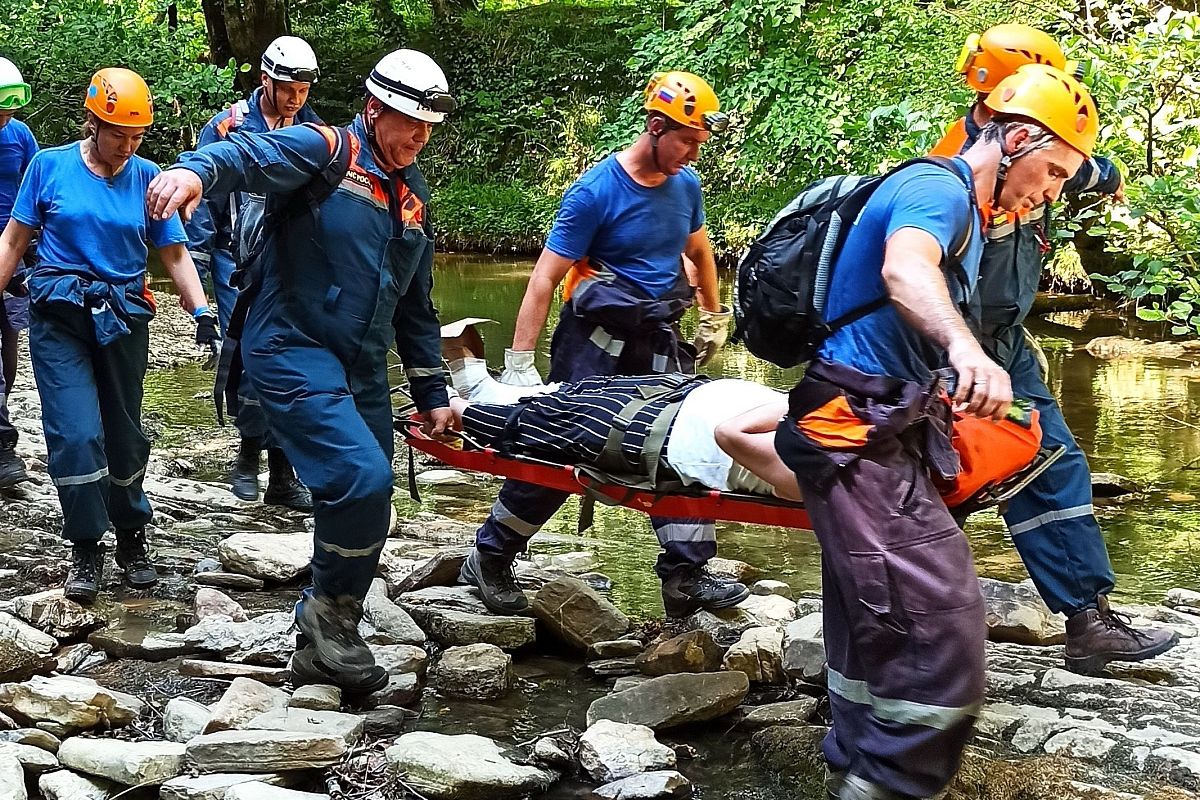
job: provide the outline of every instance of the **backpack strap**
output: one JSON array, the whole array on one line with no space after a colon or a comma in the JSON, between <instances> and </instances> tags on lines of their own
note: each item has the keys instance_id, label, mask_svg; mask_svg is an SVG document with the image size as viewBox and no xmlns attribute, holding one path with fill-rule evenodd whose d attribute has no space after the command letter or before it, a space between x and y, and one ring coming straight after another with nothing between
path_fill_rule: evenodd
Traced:
<instances>
[{"instance_id":1,"label":"backpack strap","mask_svg":"<svg viewBox=\"0 0 1200 800\"><path fill-rule=\"evenodd\" d=\"M237 130L243 124L250 114L250 108L248 100L243 98L230 105L229 112L229 131Z\"/></svg>"}]
</instances>

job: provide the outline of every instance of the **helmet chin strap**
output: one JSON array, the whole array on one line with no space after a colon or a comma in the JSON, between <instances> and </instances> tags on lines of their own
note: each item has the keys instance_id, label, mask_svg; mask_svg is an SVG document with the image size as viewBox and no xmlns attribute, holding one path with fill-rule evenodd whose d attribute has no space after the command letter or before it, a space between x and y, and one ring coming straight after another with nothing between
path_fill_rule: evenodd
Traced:
<instances>
[{"instance_id":1,"label":"helmet chin strap","mask_svg":"<svg viewBox=\"0 0 1200 800\"><path fill-rule=\"evenodd\" d=\"M994 209L1000 209L999 201L1012 164L1018 159L1032 152L1040 142L1040 140L1031 140L1021 147L1011 153L1007 152L1003 138L1000 143L1002 154L998 164L995 187L993 193L991 204Z\"/></svg>"},{"instance_id":2,"label":"helmet chin strap","mask_svg":"<svg viewBox=\"0 0 1200 800\"><path fill-rule=\"evenodd\" d=\"M665 175L666 173L659 164L658 153L659 134L651 132L652 152L652 161L657 172Z\"/></svg>"}]
</instances>

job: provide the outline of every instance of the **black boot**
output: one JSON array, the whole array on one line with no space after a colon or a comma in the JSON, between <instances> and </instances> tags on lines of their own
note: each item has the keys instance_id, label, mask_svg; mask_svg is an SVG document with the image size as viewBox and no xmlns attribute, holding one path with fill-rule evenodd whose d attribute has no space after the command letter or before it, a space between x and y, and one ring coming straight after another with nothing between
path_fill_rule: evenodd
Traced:
<instances>
[{"instance_id":1,"label":"black boot","mask_svg":"<svg viewBox=\"0 0 1200 800\"><path fill-rule=\"evenodd\" d=\"M89 605L94 602L100 591L105 550L104 546L96 541L89 543L77 543L72 546L72 563L64 587L64 596L68 599L84 605Z\"/></svg>"},{"instance_id":2,"label":"black boot","mask_svg":"<svg viewBox=\"0 0 1200 800\"><path fill-rule=\"evenodd\" d=\"M269 472L269 480L263 499L264 504L282 506L302 511L311 511L313 507L311 493L296 477L293 469L282 449L270 447L267 451Z\"/></svg>"},{"instance_id":3,"label":"black boot","mask_svg":"<svg viewBox=\"0 0 1200 800\"><path fill-rule=\"evenodd\" d=\"M332 672L353 674L364 673L375 666L374 656L358 631L358 626L363 614L361 603L348 596L333 598L312 595L306 592L296 607L296 623L301 633L314 649L316 658Z\"/></svg>"},{"instance_id":4,"label":"black boot","mask_svg":"<svg viewBox=\"0 0 1200 800\"><path fill-rule=\"evenodd\" d=\"M258 437L243 437L240 441L239 452L233 469L230 475L231 489L232 493L240 499L248 501L258 500L259 492L258 478L260 454L263 447L262 439Z\"/></svg>"},{"instance_id":5,"label":"black boot","mask_svg":"<svg viewBox=\"0 0 1200 800\"><path fill-rule=\"evenodd\" d=\"M662 581L662 596L665 612L668 617L683 618L701 609L713 610L734 606L746 599L750 592L746 586L738 582L717 577L709 573L701 566L691 566L676 570Z\"/></svg>"},{"instance_id":6,"label":"black boot","mask_svg":"<svg viewBox=\"0 0 1200 800\"><path fill-rule=\"evenodd\" d=\"M0 489L9 488L29 479L23 462L15 453L15 444L0 445Z\"/></svg>"},{"instance_id":7,"label":"black boot","mask_svg":"<svg viewBox=\"0 0 1200 800\"><path fill-rule=\"evenodd\" d=\"M124 572L125 583L132 588L140 590L152 587L158 583L158 575L148 553L144 527L130 530L115 530L116 544L114 557L117 564Z\"/></svg>"},{"instance_id":8,"label":"black boot","mask_svg":"<svg viewBox=\"0 0 1200 800\"><path fill-rule=\"evenodd\" d=\"M528 601L517 584L513 566L515 557L485 553L474 548L460 569L459 583L476 586L480 591L483 603L491 612L502 615L513 615L521 613L528 607Z\"/></svg>"},{"instance_id":9,"label":"black boot","mask_svg":"<svg viewBox=\"0 0 1200 800\"><path fill-rule=\"evenodd\" d=\"M375 665L369 668L350 671L339 671L331 668L321 661L314 645L301 634L298 638L297 649L292 657L289 665L291 680L294 687L311 684L334 684L348 694L369 694L379 690L388 684L389 675L382 667Z\"/></svg>"}]
</instances>

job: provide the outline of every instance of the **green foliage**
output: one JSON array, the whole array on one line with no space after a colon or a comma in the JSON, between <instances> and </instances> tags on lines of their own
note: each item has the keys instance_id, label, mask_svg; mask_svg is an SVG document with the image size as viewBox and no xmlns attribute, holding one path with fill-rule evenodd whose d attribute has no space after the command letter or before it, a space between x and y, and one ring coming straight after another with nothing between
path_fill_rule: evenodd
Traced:
<instances>
[{"instance_id":1,"label":"green foliage","mask_svg":"<svg viewBox=\"0 0 1200 800\"><path fill-rule=\"evenodd\" d=\"M507 252L530 252L541 248L544 232L548 229L557 206L557 198L548 194L540 187L516 182L479 184L465 181L454 181L438 188L433 220L439 239L438 246L444 249L480 251L492 253Z\"/></svg>"},{"instance_id":2,"label":"green foliage","mask_svg":"<svg viewBox=\"0 0 1200 800\"><path fill-rule=\"evenodd\" d=\"M141 154L160 161L171 161L180 150L190 148L200 127L215 110L232 99L233 67L217 68L201 62L204 51L204 21L197 2L180 4L178 28L169 30L165 17L165 5L141 0L0 0L0 11L8 23L0 28L0 52L18 65L33 88L33 103L20 113L44 145L55 145L77 137L83 118L82 101L92 74L101 67L124 66L139 72L147 81L155 97L156 120Z\"/></svg>"}]
</instances>

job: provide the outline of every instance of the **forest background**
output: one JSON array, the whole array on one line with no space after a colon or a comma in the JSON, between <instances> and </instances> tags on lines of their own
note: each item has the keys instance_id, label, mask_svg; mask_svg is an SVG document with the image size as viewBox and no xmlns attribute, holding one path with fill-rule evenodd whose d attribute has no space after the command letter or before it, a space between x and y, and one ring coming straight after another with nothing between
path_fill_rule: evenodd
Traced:
<instances>
[{"instance_id":1,"label":"forest background","mask_svg":"<svg viewBox=\"0 0 1200 800\"><path fill-rule=\"evenodd\" d=\"M286 31L307 38L317 50L323 73L310 102L328 122L348 121L362 103L362 79L379 56L402 45L427 51L444 67L461 108L436 134L421 160L434 191L434 218L443 247L460 250L531 253L538 251L564 188L596 160L632 141L641 127L640 92L650 74L661 69L687 69L711 81L735 124L705 147L697 167L704 182L710 233L721 262L730 264L769 218L809 181L831 174L873 172L926 151L973 99L952 67L965 36L1001 21L1022 21L1041 27L1065 42L1070 57L1085 62L1102 117L1100 152L1118 161L1127 177L1127 203L1117 208L1092 196L1073 200L1055 215L1054 280L1115 293L1142 319L1163 321L1175 335L1200 336L1200 0L1167 5L1155 0L699 0L633 3L612 0L175 0L0 0L7 25L0 29L0 53L18 63L35 93L22 115L44 145L61 143L78 135L84 86L98 67L124 65L144 75L154 91L159 115L142 153L164 164L193 145L202 124L257 83L259 54L273 37Z\"/></svg>"}]
</instances>

